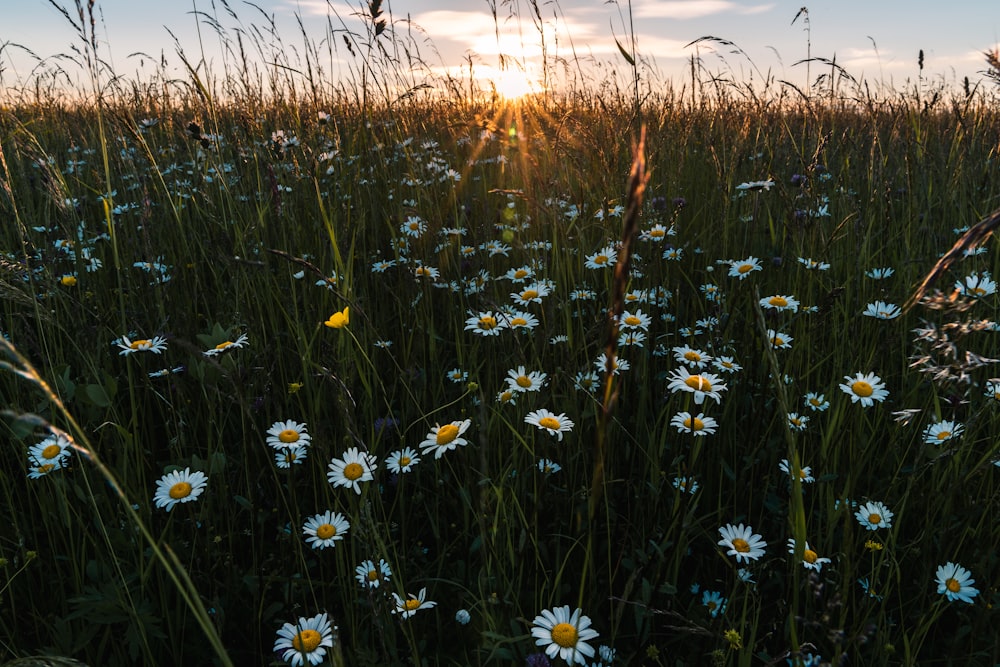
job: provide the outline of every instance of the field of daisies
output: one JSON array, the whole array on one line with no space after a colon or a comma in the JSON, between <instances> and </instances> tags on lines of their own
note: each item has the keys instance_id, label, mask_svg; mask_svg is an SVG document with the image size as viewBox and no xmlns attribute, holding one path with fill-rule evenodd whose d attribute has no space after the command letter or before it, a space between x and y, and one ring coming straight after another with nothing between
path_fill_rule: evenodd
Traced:
<instances>
[{"instance_id":1,"label":"field of daisies","mask_svg":"<svg viewBox=\"0 0 1000 667\"><path fill-rule=\"evenodd\" d=\"M130 87L97 67L84 101L26 88L0 111L0 261L3 445L0 449L0 661L35 655L69 656L93 665L792 665L996 665L1000 564L1000 393L995 240L969 246L909 309L904 305L941 256L1000 202L1000 124L994 91L940 89L933 98L856 89L789 97L778 87L759 93L716 82L693 97L654 87L640 100L613 80L568 92L510 101L475 101L446 86L383 99L315 88L282 71L258 87L239 71L222 81Z\"/></svg>"}]
</instances>

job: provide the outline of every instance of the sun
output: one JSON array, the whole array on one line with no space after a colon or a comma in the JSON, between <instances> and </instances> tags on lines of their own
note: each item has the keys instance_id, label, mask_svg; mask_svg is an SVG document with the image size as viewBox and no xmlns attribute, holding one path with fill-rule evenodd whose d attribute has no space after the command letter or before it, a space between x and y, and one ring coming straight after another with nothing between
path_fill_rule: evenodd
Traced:
<instances>
[{"instance_id":1,"label":"sun","mask_svg":"<svg viewBox=\"0 0 1000 667\"><path fill-rule=\"evenodd\" d=\"M494 91L499 96L508 100L516 100L538 91L541 86L533 80L530 71L515 68L501 69L491 67L486 71L480 71L479 76L484 91Z\"/></svg>"}]
</instances>

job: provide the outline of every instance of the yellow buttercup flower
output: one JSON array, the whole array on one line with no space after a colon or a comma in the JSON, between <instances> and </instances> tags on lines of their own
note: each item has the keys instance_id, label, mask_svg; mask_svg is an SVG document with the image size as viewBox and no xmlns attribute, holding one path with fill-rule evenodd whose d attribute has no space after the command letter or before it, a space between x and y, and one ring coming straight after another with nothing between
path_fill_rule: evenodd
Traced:
<instances>
[{"instance_id":1,"label":"yellow buttercup flower","mask_svg":"<svg viewBox=\"0 0 1000 667\"><path fill-rule=\"evenodd\" d=\"M325 326L337 329L343 328L349 324L349 307L345 307L343 311L333 313L328 320L324 322Z\"/></svg>"}]
</instances>

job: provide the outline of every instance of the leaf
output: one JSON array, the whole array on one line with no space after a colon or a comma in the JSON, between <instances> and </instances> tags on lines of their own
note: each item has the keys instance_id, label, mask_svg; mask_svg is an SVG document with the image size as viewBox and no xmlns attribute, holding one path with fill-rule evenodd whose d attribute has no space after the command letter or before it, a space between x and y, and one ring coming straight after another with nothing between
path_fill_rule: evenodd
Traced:
<instances>
[{"instance_id":1,"label":"leaf","mask_svg":"<svg viewBox=\"0 0 1000 667\"><path fill-rule=\"evenodd\" d=\"M633 58L626 50L622 45L616 37L615 41L620 53L624 57L626 61L631 67L635 67L635 62Z\"/></svg>"}]
</instances>

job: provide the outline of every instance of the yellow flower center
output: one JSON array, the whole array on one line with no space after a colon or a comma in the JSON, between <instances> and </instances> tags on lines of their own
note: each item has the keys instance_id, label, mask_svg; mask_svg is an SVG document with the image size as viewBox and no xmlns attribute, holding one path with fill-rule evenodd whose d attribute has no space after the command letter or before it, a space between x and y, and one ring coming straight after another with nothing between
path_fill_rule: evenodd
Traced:
<instances>
[{"instance_id":1,"label":"yellow flower center","mask_svg":"<svg viewBox=\"0 0 1000 667\"><path fill-rule=\"evenodd\" d=\"M521 300L528 301L537 298L539 294L536 290L529 289L521 293Z\"/></svg>"},{"instance_id":2,"label":"yellow flower center","mask_svg":"<svg viewBox=\"0 0 1000 667\"><path fill-rule=\"evenodd\" d=\"M871 513L868 517L869 523L873 524L877 524L881 523L882 519L880 515L875 513Z\"/></svg>"},{"instance_id":3,"label":"yellow flower center","mask_svg":"<svg viewBox=\"0 0 1000 667\"><path fill-rule=\"evenodd\" d=\"M706 605L709 610L709 611L713 611L717 608L717 604L714 600L710 600Z\"/></svg>"},{"instance_id":4,"label":"yellow flower center","mask_svg":"<svg viewBox=\"0 0 1000 667\"><path fill-rule=\"evenodd\" d=\"M755 267L751 264L741 264L737 269L738 274L744 274L750 271Z\"/></svg>"},{"instance_id":5,"label":"yellow flower center","mask_svg":"<svg viewBox=\"0 0 1000 667\"><path fill-rule=\"evenodd\" d=\"M46 459L50 459L55 458L61 453L62 449L56 444L51 444L42 449L42 457Z\"/></svg>"},{"instance_id":6,"label":"yellow flower center","mask_svg":"<svg viewBox=\"0 0 1000 667\"><path fill-rule=\"evenodd\" d=\"M490 316L484 316L479 319L478 324L479 328L485 330L491 330L497 327L497 321L494 317Z\"/></svg>"},{"instance_id":7,"label":"yellow flower center","mask_svg":"<svg viewBox=\"0 0 1000 667\"><path fill-rule=\"evenodd\" d=\"M807 476L805 470L801 470L800 469L799 474L800 479L804 480Z\"/></svg>"},{"instance_id":8,"label":"yellow flower center","mask_svg":"<svg viewBox=\"0 0 1000 667\"><path fill-rule=\"evenodd\" d=\"M553 642L563 648L571 648L576 646L578 639L578 631L572 624L566 623L559 623L552 628L551 634Z\"/></svg>"},{"instance_id":9,"label":"yellow flower center","mask_svg":"<svg viewBox=\"0 0 1000 667\"><path fill-rule=\"evenodd\" d=\"M662 238L665 234L665 230L656 228L658 229L653 229L649 231L649 236L656 238Z\"/></svg>"},{"instance_id":10,"label":"yellow flower center","mask_svg":"<svg viewBox=\"0 0 1000 667\"><path fill-rule=\"evenodd\" d=\"M509 402L513 397L513 392L509 391L503 391L500 396L500 402Z\"/></svg>"},{"instance_id":11,"label":"yellow flower center","mask_svg":"<svg viewBox=\"0 0 1000 667\"><path fill-rule=\"evenodd\" d=\"M978 296L982 296L986 294L986 290L983 288L979 287L975 287L970 290L973 295Z\"/></svg>"},{"instance_id":12,"label":"yellow flower center","mask_svg":"<svg viewBox=\"0 0 1000 667\"><path fill-rule=\"evenodd\" d=\"M421 603L420 603L419 599L414 599L413 598L406 600L403 604L403 608L407 611L413 611L419 608Z\"/></svg>"},{"instance_id":13,"label":"yellow flower center","mask_svg":"<svg viewBox=\"0 0 1000 667\"><path fill-rule=\"evenodd\" d=\"M523 388L527 388L532 386L532 381L526 376L522 375L515 379L517 385Z\"/></svg>"},{"instance_id":14,"label":"yellow flower center","mask_svg":"<svg viewBox=\"0 0 1000 667\"><path fill-rule=\"evenodd\" d=\"M688 351L683 354L684 359L690 362L701 362L701 355L694 351Z\"/></svg>"},{"instance_id":15,"label":"yellow flower center","mask_svg":"<svg viewBox=\"0 0 1000 667\"><path fill-rule=\"evenodd\" d=\"M170 488L169 493L170 498L177 500L189 496L192 491L192 487L190 483L185 481L177 482Z\"/></svg>"},{"instance_id":16,"label":"yellow flower center","mask_svg":"<svg viewBox=\"0 0 1000 667\"><path fill-rule=\"evenodd\" d=\"M814 551L809 549L805 549L803 556L804 561L811 564L815 563L818 558L818 554Z\"/></svg>"},{"instance_id":17,"label":"yellow flower center","mask_svg":"<svg viewBox=\"0 0 1000 667\"><path fill-rule=\"evenodd\" d=\"M316 528L316 536L323 540L329 539L337 534L337 530L335 526L325 522Z\"/></svg>"},{"instance_id":18,"label":"yellow flower center","mask_svg":"<svg viewBox=\"0 0 1000 667\"><path fill-rule=\"evenodd\" d=\"M300 437L298 431L293 429L285 429L280 432L278 436L279 441L286 444L293 443L298 441Z\"/></svg>"},{"instance_id":19,"label":"yellow flower center","mask_svg":"<svg viewBox=\"0 0 1000 667\"><path fill-rule=\"evenodd\" d=\"M797 426L801 426L802 423L800 418L796 417L790 419L790 423L794 426L799 427Z\"/></svg>"},{"instance_id":20,"label":"yellow flower center","mask_svg":"<svg viewBox=\"0 0 1000 667\"><path fill-rule=\"evenodd\" d=\"M48 464L41 465L36 468L38 473L46 474L54 469L55 465L50 463Z\"/></svg>"},{"instance_id":21,"label":"yellow flower center","mask_svg":"<svg viewBox=\"0 0 1000 667\"><path fill-rule=\"evenodd\" d=\"M775 347L779 347L784 345L785 343L784 339L779 336L776 336L770 340Z\"/></svg>"},{"instance_id":22,"label":"yellow flower center","mask_svg":"<svg viewBox=\"0 0 1000 667\"><path fill-rule=\"evenodd\" d=\"M816 398L809 398L809 403L814 406L818 406L821 405L821 401Z\"/></svg>"},{"instance_id":23,"label":"yellow flower center","mask_svg":"<svg viewBox=\"0 0 1000 667\"><path fill-rule=\"evenodd\" d=\"M436 435L436 444L439 446L447 445L456 439L459 433L459 428L453 424L447 424L440 427Z\"/></svg>"},{"instance_id":24,"label":"yellow flower center","mask_svg":"<svg viewBox=\"0 0 1000 667\"><path fill-rule=\"evenodd\" d=\"M712 385L707 379L699 375L691 375L684 381L687 386L692 389L697 391L708 392L712 391Z\"/></svg>"},{"instance_id":25,"label":"yellow flower center","mask_svg":"<svg viewBox=\"0 0 1000 667\"><path fill-rule=\"evenodd\" d=\"M511 320L510 324L514 327L521 326L526 326L528 323L526 319L520 317L516 317Z\"/></svg>"},{"instance_id":26,"label":"yellow flower center","mask_svg":"<svg viewBox=\"0 0 1000 667\"><path fill-rule=\"evenodd\" d=\"M417 276L428 276L430 275L430 271L425 267L421 267L416 268L415 272Z\"/></svg>"},{"instance_id":27,"label":"yellow flower center","mask_svg":"<svg viewBox=\"0 0 1000 667\"><path fill-rule=\"evenodd\" d=\"M320 644L322 640L321 634L317 631L312 629L304 629L292 639L292 646L301 653L310 653L316 650Z\"/></svg>"},{"instance_id":28,"label":"yellow flower center","mask_svg":"<svg viewBox=\"0 0 1000 667\"><path fill-rule=\"evenodd\" d=\"M769 299L768 304L774 307L781 308L788 306L787 300L781 296L774 296Z\"/></svg>"},{"instance_id":29,"label":"yellow flower center","mask_svg":"<svg viewBox=\"0 0 1000 667\"><path fill-rule=\"evenodd\" d=\"M417 231L419 228L419 223L415 222L411 222L407 225L411 231Z\"/></svg>"},{"instance_id":30,"label":"yellow flower center","mask_svg":"<svg viewBox=\"0 0 1000 667\"><path fill-rule=\"evenodd\" d=\"M291 451L287 451L284 456L285 463L293 463L297 458L296 454Z\"/></svg>"},{"instance_id":31,"label":"yellow flower center","mask_svg":"<svg viewBox=\"0 0 1000 667\"><path fill-rule=\"evenodd\" d=\"M409 466L412 461L410 457L404 455L399 458L398 463L400 467L404 467Z\"/></svg>"},{"instance_id":32,"label":"yellow flower center","mask_svg":"<svg viewBox=\"0 0 1000 667\"><path fill-rule=\"evenodd\" d=\"M688 417L683 421L683 425L689 429L695 431L699 431L704 428L704 424L702 420L695 417Z\"/></svg>"},{"instance_id":33,"label":"yellow flower center","mask_svg":"<svg viewBox=\"0 0 1000 667\"><path fill-rule=\"evenodd\" d=\"M558 419L550 416L546 416L539 420L539 425L545 428L549 429L558 430L561 428L561 424Z\"/></svg>"},{"instance_id":34,"label":"yellow flower center","mask_svg":"<svg viewBox=\"0 0 1000 667\"><path fill-rule=\"evenodd\" d=\"M955 593L959 592L961 588L961 584L954 578L948 578L945 583L946 587L950 592Z\"/></svg>"},{"instance_id":35,"label":"yellow flower center","mask_svg":"<svg viewBox=\"0 0 1000 667\"><path fill-rule=\"evenodd\" d=\"M370 569L367 573L366 577L369 582L373 582L379 580L380 576L379 571L375 569Z\"/></svg>"},{"instance_id":36,"label":"yellow flower center","mask_svg":"<svg viewBox=\"0 0 1000 667\"><path fill-rule=\"evenodd\" d=\"M528 276L528 271L527 271L523 269L519 269L515 271L514 275L515 279L523 279Z\"/></svg>"},{"instance_id":37,"label":"yellow flower center","mask_svg":"<svg viewBox=\"0 0 1000 667\"><path fill-rule=\"evenodd\" d=\"M151 341L148 339L144 339L140 340L136 340L130 344L130 349L135 350L141 350L148 349L151 345Z\"/></svg>"},{"instance_id":38,"label":"yellow flower center","mask_svg":"<svg viewBox=\"0 0 1000 667\"><path fill-rule=\"evenodd\" d=\"M605 255L600 255L596 256L594 260L593 260L595 264L601 265L607 263L608 259L609 258Z\"/></svg>"},{"instance_id":39,"label":"yellow flower center","mask_svg":"<svg viewBox=\"0 0 1000 667\"><path fill-rule=\"evenodd\" d=\"M215 346L216 351L217 350L223 350L235 344L231 341L225 341Z\"/></svg>"},{"instance_id":40,"label":"yellow flower center","mask_svg":"<svg viewBox=\"0 0 1000 667\"><path fill-rule=\"evenodd\" d=\"M637 326L641 324L641 319L633 315L630 315L624 319L624 323L630 326Z\"/></svg>"},{"instance_id":41,"label":"yellow flower center","mask_svg":"<svg viewBox=\"0 0 1000 667\"><path fill-rule=\"evenodd\" d=\"M950 431L941 431L936 436L938 440L942 441L946 440L952 436L950 435L952 435Z\"/></svg>"},{"instance_id":42,"label":"yellow flower center","mask_svg":"<svg viewBox=\"0 0 1000 667\"><path fill-rule=\"evenodd\" d=\"M858 396L863 398L870 397L873 393L873 387L868 383L862 380L858 380L851 384L852 391Z\"/></svg>"},{"instance_id":43,"label":"yellow flower center","mask_svg":"<svg viewBox=\"0 0 1000 667\"><path fill-rule=\"evenodd\" d=\"M364 470L361 464L353 462L345 466L343 473L345 478L351 481L354 481L360 478L363 474Z\"/></svg>"},{"instance_id":44,"label":"yellow flower center","mask_svg":"<svg viewBox=\"0 0 1000 667\"><path fill-rule=\"evenodd\" d=\"M72 287L77 284L77 277L70 275L66 275L61 278L60 281L63 286Z\"/></svg>"},{"instance_id":45,"label":"yellow flower center","mask_svg":"<svg viewBox=\"0 0 1000 667\"><path fill-rule=\"evenodd\" d=\"M750 547L748 542L741 538L736 538L732 540L732 545L734 549L738 552L742 553L746 553L750 551Z\"/></svg>"}]
</instances>

